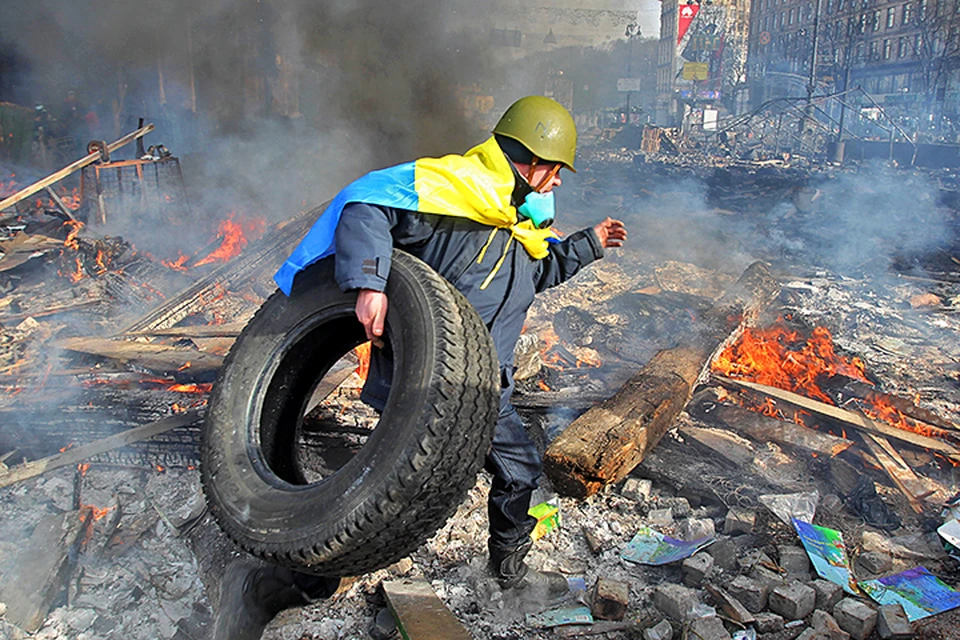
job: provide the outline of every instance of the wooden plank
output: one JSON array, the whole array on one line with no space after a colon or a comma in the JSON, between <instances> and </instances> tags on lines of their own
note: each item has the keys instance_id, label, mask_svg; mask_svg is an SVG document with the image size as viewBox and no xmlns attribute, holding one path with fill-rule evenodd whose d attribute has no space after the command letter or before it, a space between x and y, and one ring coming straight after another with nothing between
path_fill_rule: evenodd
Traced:
<instances>
[{"instance_id":1,"label":"wooden plank","mask_svg":"<svg viewBox=\"0 0 960 640\"><path fill-rule=\"evenodd\" d=\"M472 640L473 637L438 597L429 583L422 579L403 579L405 580L387 581L382 583L388 606L393 614L402 637L406 640Z\"/></svg>"},{"instance_id":2,"label":"wooden plank","mask_svg":"<svg viewBox=\"0 0 960 640\"><path fill-rule=\"evenodd\" d=\"M195 375L217 371L222 365L224 357L192 349L186 349L165 345L86 337L66 339L58 344L63 349L102 357L126 363L136 364L157 372L170 373L189 369L189 374Z\"/></svg>"},{"instance_id":3,"label":"wooden plank","mask_svg":"<svg viewBox=\"0 0 960 640\"><path fill-rule=\"evenodd\" d=\"M178 327L161 328L153 330L132 332L123 335L132 336L168 336L194 338L221 337L237 337L248 322L236 322L227 324L215 325L201 325Z\"/></svg>"},{"instance_id":4,"label":"wooden plank","mask_svg":"<svg viewBox=\"0 0 960 640\"><path fill-rule=\"evenodd\" d=\"M0 316L0 323L15 323L20 322L28 318L39 318L74 311L101 304L104 300L100 298L94 298L73 303L34 311L4 316Z\"/></svg>"},{"instance_id":5,"label":"wooden plank","mask_svg":"<svg viewBox=\"0 0 960 640\"><path fill-rule=\"evenodd\" d=\"M0 475L0 488L40 475L46 471L76 464L90 457L130 444L141 441L176 428L198 424L203 414L198 410L192 410L181 414L151 423L83 445L72 447L61 453L14 467Z\"/></svg>"},{"instance_id":6,"label":"wooden plank","mask_svg":"<svg viewBox=\"0 0 960 640\"><path fill-rule=\"evenodd\" d=\"M835 456L854 445L853 441L815 430L787 421L783 421L736 406L722 405L708 414L725 425L759 442L771 441L794 448L830 457Z\"/></svg>"},{"instance_id":7,"label":"wooden plank","mask_svg":"<svg viewBox=\"0 0 960 640\"><path fill-rule=\"evenodd\" d=\"M69 220L75 221L76 219L71 211L56 192L48 185L45 190L49 196Z\"/></svg>"},{"instance_id":8,"label":"wooden plank","mask_svg":"<svg viewBox=\"0 0 960 640\"><path fill-rule=\"evenodd\" d=\"M680 433L696 441L735 465L740 466L750 465L753 461L755 453L750 442L737 435L725 430L686 426L679 429Z\"/></svg>"},{"instance_id":9,"label":"wooden plank","mask_svg":"<svg viewBox=\"0 0 960 640\"><path fill-rule=\"evenodd\" d=\"M84 538L84 534L93 523L92 510L88 508L47 516L38 523L30 537L15 556L14 566L5 572L0 585L0 600L6 604L5 618L29 633L37 631L42 625L53 604L67 585L71 568L71 559L76 557Z\"/></svg>"},{"instance_id":10,"label":"wooden plank","mask_svg":"<svg viewBox=\"0 0 960 640\"><path fill-rule=\"evenodd\" d=\"M885 437L866 432L863 436L864 444L890 478L893 483L907 498L913 510L917 513L922 513L924 509L923 502L931 498L941 501L947 497L947 491L931 480L918 476ZM864 415L865 420L870 420Z\"/></svg>"},{"instance_id":11,"label":"wooden plank","mask_svg":"<svg viewBox=\"0 0 960 640\"><path fill-rule=\"evenodd\" d=\"M716 376L719 381L755 391L852 426L861 431L893 438L921 448L927 448L941 453L956 461L960 461L960 450L942 441L901 429L883 422L875 422L853 412L799 395L789 391L761 384Z\"/></svg>"},{"instance_id":12,"label":"wooden plank","mask_svg":"<svg viewBox=\"0 0 960 640\"><path fill-rule=\"evenodd\" d=\"M752 323L779 293L779 286L762 262L749 267L734 286L701 317L702 324L681 346L660 351L611 398L591 408L579 417L550 444L544 457L544 470L559 494L582 499L592 495L605 485L622 480L657 444L686 404L694 386L716 349L734 332L740 330L744 324Z\"/></svg>"},{"instance_id":13,"label":"wooden plank","mask_svg":"<svg viewBox=\"0 0 960 640\"><path fill-rule=\"evenodd\" d=\"M98 161L101 156L99 152L89 154L46 177L24 188L0 202L0 211L12 206L38 192L56 183L75 172ZM141 137L154 130L154 124L149 124L131 133L108 145L108 150L112 152Z\"/></svg>"}]
</instances>

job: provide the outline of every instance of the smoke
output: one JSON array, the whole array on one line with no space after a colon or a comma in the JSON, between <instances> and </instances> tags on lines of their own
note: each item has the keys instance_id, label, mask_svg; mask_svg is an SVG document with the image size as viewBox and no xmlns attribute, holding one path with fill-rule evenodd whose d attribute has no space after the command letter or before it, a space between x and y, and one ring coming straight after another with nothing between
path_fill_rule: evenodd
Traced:
<instances>
[{"instance_id":1,"label":"smoke","mask_svg":"<svg viewBox=\"0 0 960 640\"><path fill-rule=\"evenodd\" d=\"M75 91L83 110L96 113L100 128L84 137L112 139L135 128L140 116L158 127L145 144L163 144L180 157L197 217L213 222L235 208L276 221L321 204L347 182L372 169L427 155L461 152L480 141L486 133L464 114L457 91L475 85L497 86L497 65L481 24L483 8L466 0L419 0L397 3L380 0L342 0L330 2L247 0L169 0L73 2L8 0L0 35L0 58L7 95L25 104L42 103L55 115L62 110L68 91ZM126 229L140 246L160 235L139 225Z\"/></svg>"}]
</instances>

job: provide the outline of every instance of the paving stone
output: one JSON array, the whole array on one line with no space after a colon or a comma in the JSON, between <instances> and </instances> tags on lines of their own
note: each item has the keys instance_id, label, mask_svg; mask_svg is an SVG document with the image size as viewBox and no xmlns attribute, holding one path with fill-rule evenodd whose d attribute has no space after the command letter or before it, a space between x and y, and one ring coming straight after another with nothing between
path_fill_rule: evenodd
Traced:
<instances>
[{"instance_id":1,"label":"paving stone","mask_svg":"<svg viewBox=\"0 0 960 640\"><path fill-rule=\"evenodd\" d=\"M750 577L759 582L767 586L770 591L787 583L783 576L762 566L754 566L750 573Z\"/></svg>"},{"instance_id":2,"label":"paving stone","mask_svg":"<svg viewBox=\"0 0 960 640\"><path fill-rule=\"evenodd\" d=\"M688 638L696 638L699 640L731 640L731 636L724 626L722 620L716 616L708 616L710 617L698 618L690 623Z\"/></svg>"},{"instance_id":3,"label":"paving stone","mask_svg":"<svg viewBox=\"0 0 960 640\"><path fill-rule=\"evenodd\" d=\"M629 601L629 585L625 583L600 577L597 581L591 595L591 611L594 617L603 620L622 620L625 615Z\"/></svg>"},{"instance_id":4,"label":"paving stone","mask_svg":"<svg viewBox=\"0 0 960 640\"><path fill-rule=\"evenodd\" d=\"M753 613L757 613L762 611L766 608L768 599L769 589L766 585L745 576L737 576L727 586L727 590L731 595L742 603L747 609Z\"/></svg>"},{"instance_id":5,"label":"paving stone","mask_svg":"<svg viewBox=\"0 0 960 640\"><path fill-rule=\"evenodd\" d=\"M732 572L737 571L738 567L738 545L729 538L722 538L705 548L705 552L713 557L716 565L725 571Z\"/></svg>"},{"instance_id":6,"label":"paving stone","mask_svg":"<svg viewBox=\"0 0 960 640\"><path fill-rule=\"evenodd\" d=\"M650 511L647 516L647 519L650 524L657 525L668 525L673 523L673 512L671 508L665 508L663 509L654 509Z\"/></svg>"},{"instance_id":7,"label":"paving stone","mask_svg":"<svg viewBox=\"0 0 960 640\"><path fill-rule=\"evenodd\" d=\"M688 518L682 522L680 529L681 538L686 541L698 540L711 537L716 535L715 524L712 519L702 518Z\"/></svg>"},{"instance_id":8,"label":"paving stone","mask_svg":"<svg viewBox=\"0 0 960 640\"><path fill-rule=\"evenodd\" d=\"M910 640L913 636L913 631L912 626L900 604L894 604L892 605L884 605L879 608L877 624L876 628L882 640Z\"/></svg>"},{"instance_id":9,"label":"paving stone","mask_svg":"<svg viewBox=\"0 0 960 640\"><path fill-rule=\"evenodd\" d=\"M732 507L727 512L724 521L723 534L736 535L746 533L751 533L756 522L756 514L754 511L737 507Z\"/></svg>"},{"instance_id":10,"label":"paving stone","mask_svg":"<svg viewBox=\"0 0 960 640\"><path fill-rule=\"evenodd\" d=\"M817 609L812 613L810 622L812 629L816 631L821 636L822 640L850 640L849 634L840 628L835 618L825 611Z\"/></svg>"},{"instance_id":11,"label":"paving stone","mask_svg":"<svg viewBox=\"0 0 960 640\"><path fill-rule=\"evenodd\" d=\"M652 481L648 479L627 478L620 489L620 494L625 497L641 503L645 502L649 499L652 489Z\"/></svg>"},{"instance_id":12,"label":"paving stone","mask_svg":"<svg viewBox=\"0 0 960 640\"><path fill-rule=\"evenodd\" d=\"M670 619L682 622L688 620L694 609L700 602L697 593L693 590L677 584L665 583L655 588L653 595L653 603L659 610Z\"/></svg>"},{"instance_id":13,"label":"paving stone","mask_svg":"<svg viewBox=\"0 0 960 640\"><path fill-rule=\"evenodd\" d=\"M864 640L873 630L876 625L878 617L877 611L868 605L858 600L851 598L844 598L835 607L833 613L840 627L851 635L854 640Z\"/></svg>"},{"instance_id":14,"label":"paving stone","mask_svg":"<svg viewBox=\"0 0 960 640\"><path fill-rule=\"evenodd\" d=\"M778 548L779 565L789 573L794 574L799 574L808 573L811 565L806 551L804 548L792 545L779 545Z\"/></svg>"},{"instance_id":15,"label":"paving stone","mask_svg":"<svg viewBox=\"0 0 960 640\"><path fill-rule=\"evenodd\" d=\"M833 582L823 579L816 579L809 584L816 591L816 608L831 613L838 602L843 598L844 594L843 588L839 585Z\"/></svg>"},{"instance_id":16,"label":"paving stone","mask_svg":"<svg viewBox=\"0 0 960 640\"><path fill-rule=\"evenodd\" d=\"M708 554L704 553L698 553L685 559L682 564L683 576L683 580L686 585L691 587L695 587L699 586L714 567L714 558Z\"/></svg>"},{"instance_id":17,"label":"paving stone","mask_svg":"<svg viewBox=\"0 0 960 640\"><path fill-rule=\"evenodd\" d=\"M692 512L692 509L689 502L686 498L678 497L668 497L659 499L659 506L662 508L671 508L674 515L679 518L685 518L690 516Z\"/></svg>"},{"instance_id":18,"label":"paving stone","mask_svg":"<svg viewBox=\"0 0 960 640\"><path fill-rule=\"evenodd\" d=\"M818 632L811 628L805 628L796 638L796 640L823 640Z\"/></svg>"},{"instance_id":19,"label":"paving stone","mask_svg":"<svg viewBox=\"0 0 960 640\"><path fill-rule=\"evenodd\" d=\"M784 621L783 617L771 612L760 612L755 614L755 627L758 633L765 634L775 633L784 630Z\"/></svg>"},{"instance_id":20,"label":"paving stone","mask_svg":"<svg viewBox=\"0 0 960 640\"><path fill-rule=\"evenodd\" d=\"M672 640L673 634L673 628L668 620L663 620L652 627L645 629L643 633L644 640Z\"/></svg>"},{"instance_id":21,"label":"paving stone","mask_svg":"<svg viewBox=\"0 0 960 640\"><path fill-rule=\"evenodd\" d=\"M878 551L869 551L859 555L856 559L855 564L859 574L867 574L873 576L878 576L889 572L893 567L892 559L888 554Z\"/></svg>"},{"instance_id":22,"label":"paving stone","mask_svg":"<svg viewBox=\"0 0 960 640\"><path fill-rule=\"evenodd\" d=\"M770 594L768 600L768 605L771 610L791 620L804 618L814 610L816 599L816 592L811 588L799 582L792 582L775 588Z\"/></svg>"}]
</instances>

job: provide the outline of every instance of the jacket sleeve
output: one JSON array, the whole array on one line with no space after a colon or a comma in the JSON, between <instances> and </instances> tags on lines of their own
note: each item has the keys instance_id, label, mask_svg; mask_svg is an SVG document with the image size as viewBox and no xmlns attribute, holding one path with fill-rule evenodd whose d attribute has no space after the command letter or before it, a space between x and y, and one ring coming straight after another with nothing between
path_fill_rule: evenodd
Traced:
<instances>
[{"instance_id":1,"label":"jacket sleeve","mask_svg":"<svg viewBox=\"0 0 960 640\"><path fill-rule=\"evenodd\" d=\"M398 211L392 208L360 203L352 203L344 206L335 234L335 276L341 291L360 289L385 290L390 269L393 244L391 230L398 222Z\"/></svg>"},{"instance_id":2,"label":"jacket sleeve","mask_svg":"<svg viewBox=\"0 0 960 640\"><path fill-rule=\"evenodd\" d=\"M572 277L584 267L604 256L604 250L596 233L591 227L572 234L559 243L550 243L548 256L539 261L535 277L536 290L539 292L562 283Z\"/></svg>"}]
</instances>

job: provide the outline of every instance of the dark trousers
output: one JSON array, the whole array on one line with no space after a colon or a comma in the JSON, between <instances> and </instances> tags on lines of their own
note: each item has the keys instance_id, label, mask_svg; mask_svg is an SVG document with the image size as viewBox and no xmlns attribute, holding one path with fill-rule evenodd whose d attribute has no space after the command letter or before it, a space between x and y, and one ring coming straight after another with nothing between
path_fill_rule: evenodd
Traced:
<instances>
[{"instance_id":1,"label":"dark trousers","mask_svg":"<svg viewBox=\"0 0 960 640\"><path fill-rule=\"evenodd\" d=\"M491 450L485 461L485 469L493 475L488 501L490 544L502 548L513 548L525 541L536 524L536 519L528 514L532 493L537 488L542 468L542 460L536 444L528 436L521 418L512 406L508 405L501 412L496 428Z\"/></svg>"}]
</instances>

